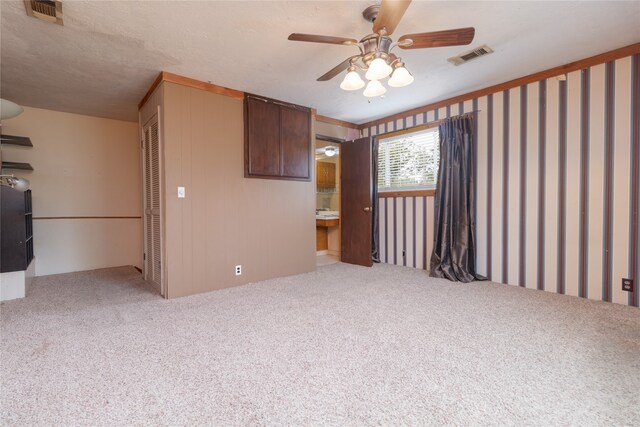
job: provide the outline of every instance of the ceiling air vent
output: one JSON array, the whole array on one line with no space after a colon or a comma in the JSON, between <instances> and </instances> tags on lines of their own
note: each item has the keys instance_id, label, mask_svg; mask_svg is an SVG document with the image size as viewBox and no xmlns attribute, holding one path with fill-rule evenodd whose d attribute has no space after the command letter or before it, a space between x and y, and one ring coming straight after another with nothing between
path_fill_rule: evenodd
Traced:
<instances>
[{"instance_id":1,"label":"ceiling air vent","mask_svg":"<svg viewBox=\"0 0 640 427\"><path fill-rule=\"evenodd\" d=\"M27 15L47 22L63 25L62 4L61 0L24 0L25 7Z\"/></svg>"},{"instance_id":2,"label":"ceiling air vent","mask_svg":"<svg viewBox=\"0 0 640 427\"><path fill-rule=\"evenodd\" d=\"M482 46L470 51L465 52L457 56L452 57L447 59L448 61L457 66L467 62L481 56L493 53L492 49L486 45L482 45Z\"/></svg>"}]
</instances>

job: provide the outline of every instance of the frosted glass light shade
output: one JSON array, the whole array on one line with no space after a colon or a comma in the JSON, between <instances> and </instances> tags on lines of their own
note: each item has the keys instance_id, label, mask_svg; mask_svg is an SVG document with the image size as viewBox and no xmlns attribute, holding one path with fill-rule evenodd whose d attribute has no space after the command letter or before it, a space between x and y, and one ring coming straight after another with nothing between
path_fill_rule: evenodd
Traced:
<instances>
[{"instance_id":1,"label":"frosted glass light shade","mask_svg":"<svg viewBox=\"0 0 640 427\"><path fill-rule=\"evenodd\" d=\"M324 150L326 156L331 157L337 154L337 152L336 148L332 146L329 146L325 148L325 152Z\"/></svg>"},{"instance_id":2,"label":"frosted glass light shade","mask_svg":"<svg viewBox=\"0 0 640 427\"><path fill-rule=\"evenodd\" d=\"M16 178L15 181L13 188L18 191L23 192L27 191L30 187L30 182L27 180L23 178Z\"/></svg>"},{"instance_id":3,"label":"frosted glass light shade","mask_svg":"<svg viewBox=\"0 0 640 427\"><path fill-rule=\"evenodd\" d=\"M12 175L0 175L0 185L9 187L17 191L23 192L28 190L30 187L30 182L23 178L16 177Z\"/></svg>"},{"instance_id":4,"label":"frosted glass light shade","mask_svg":"<svg viewBox=\"0 0 640 427\"><path fill-rule=\"evenodd\" d=\"M385 93L387 89L377 80L371 80L367 85L363 93L364 96L369 97L374 97L379 96Z\"/></svg>"},{"instance_id":5,"label":"frosted glass light shade","mask_svg":"<svg viewBox=\"0 0 640 427\"><path fill-rule=\"evenodd\" d=\"M344 79L340 85L340 88L348 91L361 89L365 84L364 82L356 71L351 71L346 74Z\"/></svg>"},{"instance_id":6,"label":"frosted glass light shade","mask_svg":"<svg viewBox=\"0 0 640 427\"><path fill-rule=\"evenodd\" d=\"M369 80L379 80L384 78L390 75L393 71L392 67L387 64L386 61L381 58L375 58L370 64L365 76Z\"/></svg>"},{"instance_id":7,"label":"frosted glass light shade","mask_svg":"<svg viewBox=\"0 0 640 427\"><path fill-rule=\"evenodd\" d=\"M401 87L406 86L410 84L414 81L414 78L408 71L405 67L402 66L395 69L392 76L388 82L389 86L394 87Z\"/></svg>"},{"instance_id":8,"label":"frosted glass light shade","mask_svg":"<svg viewBox=\"0 0 640 427\"><path fill-rule=\"evenodd\" d=\"M4 99L0 99L0 120L12 118L22 113L24 108L15 103Z\"/></svg>"}]
</instances>

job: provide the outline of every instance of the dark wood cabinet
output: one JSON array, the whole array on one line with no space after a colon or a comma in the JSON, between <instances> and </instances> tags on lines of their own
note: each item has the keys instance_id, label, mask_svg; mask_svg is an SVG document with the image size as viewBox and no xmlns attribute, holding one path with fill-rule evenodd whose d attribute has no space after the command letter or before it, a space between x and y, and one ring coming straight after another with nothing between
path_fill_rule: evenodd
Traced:
<instances>
[{"instance_id":1,"label":"dark wood cabinet","mask_svg":"<svg viewBox=\"0 0 640 427\"><path fill-rule=\"evenodd\" d=\"M31 191L21 192L17 191L2 185L0 196L0 218L1 222L0 227L0 241L1 245L0 266L0 272L4 273L9 272L26 270L33 257L33 233L32 218Z\"/></svg>"},{"instance_id":2,"label":"dark wood cabinet","mask_svg":"<svg viewBox=\"0 0 640 427\"><path fill-rule=\"evenodd\" d=\"M311 137L311 112L309 108L299 106L252 95L245 95L245 177L299 180L309 181L311 177L312 152Z\"/></svg>"},{"instance_id":3,"label":"dark wood cabinet","mask_svg":"<svg viewBox=\"0 0 640 427\"><path fill-rule=\"evenodd\" d=\"M317 189L336 189L336 164L327 162L318 161L316 169L317 181Z\"/></svg>"}]
</instances>

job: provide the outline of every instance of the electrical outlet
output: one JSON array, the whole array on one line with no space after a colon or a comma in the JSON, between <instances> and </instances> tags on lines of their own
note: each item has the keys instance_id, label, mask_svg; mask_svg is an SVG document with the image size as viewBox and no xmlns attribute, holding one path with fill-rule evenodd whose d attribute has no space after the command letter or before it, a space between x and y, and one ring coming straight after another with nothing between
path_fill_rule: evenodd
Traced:
<instances>
[{"instance_id":1,"label":"electrical outlet","mask_svg":"<svg viewBox=\"0 0 640 427\"><path fill-rule=\"evenodd\" d=\"M237 265L236 267L235 265L235 275L238 276L242 274L242 267L241 265Z\"/></svg>"},{"instance_id":2,"label":"electrical outlet","mask_svg":"<svg viewBox=\"0 0 640 427\"><path fill-rule=\"evenodd\" d=\"M634 284L632 279L628 279L624 278L622 280L622 290L624 291L633 292L634 288Z\"/></svg>"},{"instance_id":3,"label":"electrical outlet","mask_svg":"<svg viewBox=\"0 0 640 427\"><path fill-rule=\"evenodd\" d=\"M185 198L186 193L185 191L185 187L179 187L178 186L177 191L178 198Z\"/></svg>"}]
</instances>

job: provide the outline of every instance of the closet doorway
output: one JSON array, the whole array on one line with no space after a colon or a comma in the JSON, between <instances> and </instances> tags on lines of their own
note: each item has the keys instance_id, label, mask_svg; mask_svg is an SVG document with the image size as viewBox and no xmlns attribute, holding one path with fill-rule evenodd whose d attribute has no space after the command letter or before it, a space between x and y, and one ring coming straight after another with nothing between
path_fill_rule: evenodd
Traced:
<instances>
[{"instance_id":1,"label":"closet doorway","mask_svg":"<svg viewBox=\"0 0 640 427\"><path fill-rule=\"evenodd\" d=\"M142 127L142 159L143 177L144 245L143 276L162 296L166 296L166 290L163 283L163 244L162 221L161 160L162 151L161 146L161 136L159 131L158 114L156 114Z\"/></svg>"}]
</instances>

